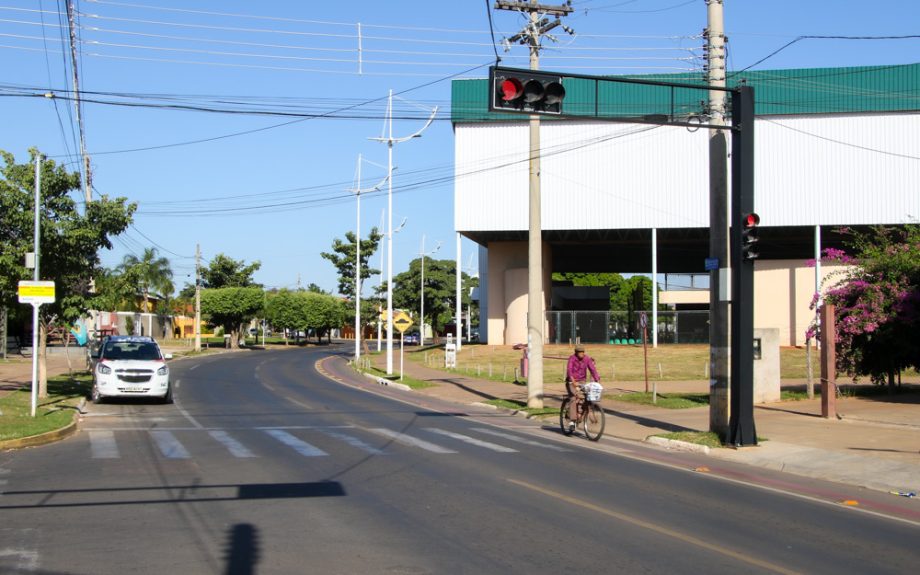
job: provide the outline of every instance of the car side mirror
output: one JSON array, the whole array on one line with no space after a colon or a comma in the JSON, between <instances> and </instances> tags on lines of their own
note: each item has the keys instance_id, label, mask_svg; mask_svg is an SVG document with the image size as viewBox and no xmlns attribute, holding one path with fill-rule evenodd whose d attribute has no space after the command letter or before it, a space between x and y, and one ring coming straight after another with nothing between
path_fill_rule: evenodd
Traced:
<instances>
[{"instance_id":1,"label":"car side mirror","mask_svg":"<svg viewBox=\"0 0 920 575\"><path fill-rule=\"evenodd\" d=\"M173 358L173 354L169 353L165 353L164 355L164 359L169 360L170 360Z\"/></svg>"}]
</instances>

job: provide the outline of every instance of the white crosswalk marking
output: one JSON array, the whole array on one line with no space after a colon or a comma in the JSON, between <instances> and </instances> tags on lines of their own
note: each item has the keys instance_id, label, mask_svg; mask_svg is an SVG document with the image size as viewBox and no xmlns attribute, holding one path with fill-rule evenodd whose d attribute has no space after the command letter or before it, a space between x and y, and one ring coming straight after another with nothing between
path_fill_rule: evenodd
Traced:
<instances>
[{"instance_id":1,"label":"white crosswalk marking","mask_svg":"<svg viewBox=\"0 0 920 575\"><path fill-rule=\"evenodd\" d=\"M505 453L514 453L518 451L515 449L492 443L481 440L465 435L436 428L427 428L426 430L430 432L439 434L453 438L466 443L489 449L493 451Z\"/></svg>"},{"instance_id":2,"label":"white crosswalk marking","mask_svg":"<svg viewBox=\"0 0 920 575\"><path fill-rule=\"evenodd\" d=\"M266 429L265 432L279 441L292 448L302 455L307 457L324 456L329 454L287 432L279 429Z\"/></svg>"},{"instance_id":3,"label":"white crosswalk marking","mask_svg":"<svg viewBox=\"0 0 920 575\"><path fill-rule=\"evenodd\" d=\"M211 430L208 434L226 447L234 457L241 458L252 458L257 456L240 442L225 431L221 430Z\"/></svg>"},{"instance_id":4,"label":"white crosswalk marking","mask_svg":"<svg viewBox=\"0 0 920 575\"><path fill-rule=\"evenodd\" d=\"M149 431L163 456L170 459L186 459L190 458L190 454L174 435L168 431L159 430Z\"/></svg>"},{"instance_id":5,"label":"white crosswalk marking","mask_svg":"<svg viewBox=\"0 0 920 575\"><path fill-rule=\"evenodd\" d=\"M568 452L572 450L557 445L542 443L541 442L521 437L492 429L484 428L471 428L475 431L482 433L496 436L514 442L556 451L564 452Z\"/></svg>"},{"instance_id":6,"label":"white crosswalk marking","mask_svg":"<svg viewBox=\"0 0 920 575\"><path fill-rule=\"evenodd\" d=\"M371 428L367 430L387 437L388 437L399 443L414 447L418 447L434 453L447 454L452 454L457 452L423 440L384 428Z\"/></svg>"},{"instance_id":7,"label":"white crosswalk marking","mask_svg":"<svg viewBox=\"0 0 920 575\"><path fill-rule=\"evenodd\" d=\"M325 434L329 436L342 441L354 447L362 450L368 453L376 455L383 455L385 452L371 445L356 437L342 433L328 430L320 430Z\"/></svg>"},{"instance_id":8,"label":"white crosswalk marking","mask_svg":"<svg viewBox=\"0 0 920 575\"><path fill-rule=\"evenodd\" d=\"M120 453L116 442L114 432L109 430L101 430L97 431L90 431L89 436L91 447L92 458L97 459L116 459L120 457Z\"/></svg>"}]
</instances>

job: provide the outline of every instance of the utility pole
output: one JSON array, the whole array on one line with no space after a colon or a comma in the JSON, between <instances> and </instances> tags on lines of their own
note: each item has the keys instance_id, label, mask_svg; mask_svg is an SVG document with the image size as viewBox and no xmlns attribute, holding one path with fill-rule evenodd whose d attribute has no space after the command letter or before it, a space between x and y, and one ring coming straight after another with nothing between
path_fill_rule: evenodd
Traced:
<instances>
[{"instance_id":1,"label":"utility pole","mask_svg":"<svg viewBox=\"0 0 920 575\"><path fill-rule=\"evenodd\" d=\"M425 236L423 233L420 252L421 262L420 297L420 345L424 345L425 340L424 319L424 304L425 300L424 289L424 269L426 255L432 255L438 251L441 246L441 242L439 241L435 249L427 253L425 251Z\"/></svg>"},{"instance_id":2,"label":"utility pole","mask_svg":"<svg viewBox=\"0 0 920 575\"><path fill-rule=\"evenodd\" d=\"M527 337L529 363L527 376L528 396L528 407L543 408L543 352L544 336L542 236L540 164L540 116L535 114L529 117L529 223L528 246L528 292ZM530 70L538 70L542 36L561 24L559 17L567 15L573 11L570 4L552 6L540 4L535 0L529 1L496 0L495 9L517 11L529 14L529 22L521 32L508 39L508 43L519 43L530 47ZM556 16L555 21L549 21L545 14ZM572 33L570 29L563 27L567 32Z\"/></svg>"},{"instance_id":3,"label":"utility pole","mask_svg":"<svg viewBox=\"0 0 920 575\"><path fill-rule=\"evenodd\" d=\"M74 94L74 105L79 134L79 143L83 169L81 171L81 181L86 204L91 203L92 176L89 158L85 146L85 131L82 116L79 82L75 18L73 0L67 0L66 5L70 41L72 81Z\"/></svg>"},{"instance_id":4,"label":"utility pole","mask_svg":"<svg viewBox=\"0 0 920 575\"><path fill-rule=\"evenodd\" d=\"M388 101L386 124L388 131L387 137L375 138L369 138L375 141L386 142L388 147L388 206L387 279L387 307L386 311L387 333L387 352L386 371L387 375L393 375L393 321L392 298L393 236L394 232L393 225L392 198L393 148L394 144L404 142L420 136L431 124L437 112L436 106L427 122L421 129L410 135L402 138L393 138L392 121L393 111L392 107L393 93L390 89Z\"/></svg>"},{"instance_id":5,"label":"utility pole","mask_svg":"<svg viewBox=\"0 0 920 575\"><path fill-rule=\"evenodd\" d=\"M729 433L729 390L730 356L729 333L731 296L729 277L731 270L729 259L729 213L727 174L727 143L724 129L710 128L709 133L710 231L710 261L716 263L710 273L710 430L724 440ZM708 27L705 31L707 60L707 76L710 87L723 89L726 84L726 69L723 0L707 0ZM715 89L709 91L709 123L716 126L725 125L726 109L726 92Z\"/></svg>"},{"instance_id":6,"label":"utility pole","mask_svg":"<svg viewBox=\"0 0 920 575\"><path fill-rule=\"evenodd\" d=\"M197 353L201 351L201 331L200 327L201 321L201 315L200 294L201 290L200 267L200 243L196 245L196 266L195 289L195 321L194 330L195 336L194 349Z\"/></svg>"},{"instance_id":7,"label":"utility pole","mask_svg":"<svg viewBox=\"0 0 920 575\"><path fill-rule=\"evenodd\" d=\"M355 234L356 238L355 281L355 363L360 357L361 327L360 312L362 283L361 282L361 223L360 215L361 209L360 198L362 193L366 191L377 191L383 183L382 181L371 189L365 191L361 187L361 167L363 159L359 153L356 171L356 186L353 190L356 195L356 230ZM379 345L379 335L378 337L378 347Z\"/></svg>"}]
</instances>

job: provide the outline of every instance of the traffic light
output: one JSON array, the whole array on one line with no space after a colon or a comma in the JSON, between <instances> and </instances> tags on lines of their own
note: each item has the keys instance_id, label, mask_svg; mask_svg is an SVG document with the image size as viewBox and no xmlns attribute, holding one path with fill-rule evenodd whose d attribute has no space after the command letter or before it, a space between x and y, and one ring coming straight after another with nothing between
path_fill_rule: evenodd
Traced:
<instances>
[{"instance_id":1,"label":"traffic light","mask_svg":"<svg viewBox=\"0 0 920 575\"><path fill-rule=\"evenodd\" d=\"M490 72L490 91L489 107L490 111L531 113L536 114L561 114L563 101L565 97L565 90L562 84L562 75L547 73L542 73L524 69L508 69L491 67Z\"/></svg>"},{"instance_id":2,"label":"traffic light","mask_svg":"<svg viewBox=\"0 0 920 575\"><path fill-rule=\"evenodd\" d=\"M758 214L751 212L743 215L741 225L741 257L742 261L753 260L758 258L759 254L756 250L759 237L758 226L760 222L760 218Z\"/></svg>"}]
</instances>

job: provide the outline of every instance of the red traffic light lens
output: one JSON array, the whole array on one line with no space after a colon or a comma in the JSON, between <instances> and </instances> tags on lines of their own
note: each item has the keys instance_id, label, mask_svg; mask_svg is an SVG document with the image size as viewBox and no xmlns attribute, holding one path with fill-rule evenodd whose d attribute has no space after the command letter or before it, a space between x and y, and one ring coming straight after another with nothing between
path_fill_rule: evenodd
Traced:
<instances>
[{"instance_id":1,"label":"red traffic light lens","mask_svg":"<svg viewBox=\"0 0 920 575\"><path fill-rule=\"evenodd\" d=\"M750 228L759 225L760 221L759 215L755 213L749 213L744 216L744 227Z\"/></svg>"},{"instance_id":2,"label":"red traffic light lens","mask_svg":"<svg viewBox=\"0 0 920 575\"><path fill-rule=\"evenodd\" d=\"M505 101L511 101L520 97L523 92L523 84L516 78L506 78L501 83L499 87L502 99Z\"/></svg>"}]
</instances>

